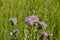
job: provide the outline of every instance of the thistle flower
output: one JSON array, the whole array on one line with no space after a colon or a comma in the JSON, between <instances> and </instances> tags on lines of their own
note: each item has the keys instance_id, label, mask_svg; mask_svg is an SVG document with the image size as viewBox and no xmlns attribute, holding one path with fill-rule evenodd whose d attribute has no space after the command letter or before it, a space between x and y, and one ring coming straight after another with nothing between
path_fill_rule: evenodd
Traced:
<instances>
[{"instance_id":1,"label":"thistle flower","mask_svg":"<svg viewBox=\"0 0 60 40\"><path fill-rule=\"evenodd\" d=\"M18 29L14 30L13 31L13 35L15 35L15 36L19 34L20 30Z\"/></svg>"},{"instance_id":2,"label":"thistle flower","mask_svg":"<svg viewBox=\"0 0 60 40\"><path fill-rule=\"evenodd\" d=\"M14 35L15 36L19 34L20 30L18 29L13 30L11 33L10 31L10 35Z\"/></svg>"},{"instance_id":3,"label":"thistle flower","mask_svg":"<svg viewBox=\"0 0 60 40\"><path fill-rule=\"evenodd\" d=\"M25 21L28 25L32 25L39 21L38 17L34 15L28 17L26 17Z\"/></svg>"},{"instance_id":4,"label":"thistle flower","mask_svg":"<svg viewBox=\"0 0 60 40\"><path fill-rule=\"evenodd\" d=\"M52 39L50 38L54 35L46 32L41 32L41 39L44 39L46 36L48 39Z\"/></svg>"},{"instance_id":5,"label":"thistle flower","mask_svg":"<svg viewBox=\"0 0 60 40\"><path fill-rule=\"evenodd\" d=\"M45 22L40 22L38 23L39 27L39 28L44 29L48 26L47 25Z\"/></svg>"},{"instance_id":6,"label":"thistle flower","mask_svg":"<svg viewBox=\"0 0 60 40\"><path fill-rule=\"evenodd\" d=\"M41 32L40 40L41 38L41 40L45 40L45 39L48 35L48 33L46 32Z\"/></svg>"},{"instance_id":7,"label":"thistle flower","mask_svg":"<svg viewBox=\"0 0 60 40\"><path fill-rule=\"evenodd\" d=\"M12 25L16 25L17 23L17 19L15 18L10 18L9 20L11 24Z\"/></svg>"},{"instance_id":8,"label":"thistle flower","mask_svg":"<svg viewBox=\"0 0 60 40\"><path fill-rule=\"evenodd\" d=\"M48 33L46 32L41 32L41 37L47 37L48 35Z\"/></svg>"}]
</instances>

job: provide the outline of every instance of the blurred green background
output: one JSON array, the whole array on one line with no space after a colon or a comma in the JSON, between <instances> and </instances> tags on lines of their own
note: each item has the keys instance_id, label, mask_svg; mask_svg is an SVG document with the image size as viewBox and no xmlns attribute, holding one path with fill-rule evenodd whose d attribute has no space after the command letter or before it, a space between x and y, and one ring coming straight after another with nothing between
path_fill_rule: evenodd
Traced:
<instances>
[{"instance_id":1,"label":"blurred green background","mask_svg":"<svg viewBox=\"0 0 60 40\"><path fill-rule=\"evenodd\" d=\"M9 20L9 18L17 18L18 20L18 24L17 22L16 28L19 28L20 29L20 33L19 38L18 40L23 40L24 36L24 30L27 26L25 23L24 19L26 19L24 18L30 15L37 15L38 16L40 21L42 21L46 22L46 23L48 26L46 30L48 32L53 33L53 37L52 40L60 40L60 0L0 0L0 40L8 40L12 37L9 35L9 32L13 30L14 29L12 25L10 25Z\"/></svg>"}]
</instances>

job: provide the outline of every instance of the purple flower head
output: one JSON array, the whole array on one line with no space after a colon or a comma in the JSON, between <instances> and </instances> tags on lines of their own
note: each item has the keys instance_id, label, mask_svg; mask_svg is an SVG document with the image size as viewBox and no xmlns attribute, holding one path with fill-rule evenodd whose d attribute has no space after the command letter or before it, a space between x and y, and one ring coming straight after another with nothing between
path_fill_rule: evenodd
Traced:
<instances>
[{"instance_id":1,"label":"purple flower head","mask_svg":"<svg viewBox=\"0 0 60 40\"><path fill-rule=\"evenodd\" d=\"M30 16L33 22L38 22L39 20L37 16L31 15L33 16Z\"/></svg>"},{"instance_id":2,"label":"purple flower head","mask_svg":"<svg viewBox=\"0 0 60 40\"><path fill-rule=\"evenodd\" d=\"M33 15L32 16L26 17L25 21L28 25L32 25L37 22L39 21L38 17Z\"/></svg>"},{"instance_id":3,"label":"purple flower head","mask_svg":"<svg viewBox=\"0 0 60 40\"><path fill-rule=\"evenodd\" d=\"M16 25L17 23L17 19L15 18L10 18L9 21L10 21L12 25Z\"/></svg>"},{"instance_id":4,"label":"purple flower head","mask_svg":"<svg viewBox=\"0 0 60 40\"><path fill-rule=\"evenodd\" d=\"M46 28L47 26L48 25L43 22L40 22L40 25L42 29Z\"/></svg>"},{"instance_id":5,"label":"purple flower head","mask_svg":"<svg viewBox=\"0 0 60 40\"><path fill-rule=\"evenodd\" d=\"M48 35L48 33L46 32L41 32L41 37L47 37Z\"/></svg>"},{"instance_id":6,"label":"purple flower head","mask_svg":"<svg viewBox=\"0 0 60 40\"><path fill-rule=\"evenodd\" d=\"M32 18L28 18L28 16L25 20L25 21L28 25L32 25L33 23L31 19Z\"/></svg>"}]
</instances>

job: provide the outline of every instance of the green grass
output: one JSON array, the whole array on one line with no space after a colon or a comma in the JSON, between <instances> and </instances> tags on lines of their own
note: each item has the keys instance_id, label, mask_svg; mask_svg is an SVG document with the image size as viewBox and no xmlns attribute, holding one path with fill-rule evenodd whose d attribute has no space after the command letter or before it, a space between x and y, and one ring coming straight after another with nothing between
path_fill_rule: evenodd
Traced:
<instances>
[{"instance_id":1,"label":"green grass","mask_svg":"<svg viewBox=\"0 0 60 40\"><path fill-rule=\"evenodd\" d=\"M16 17L18 20L18 24L17 22L16 28L19 28L20 30L19 39L17 40L23 40L24 36L24 29L28 35L30 33L27 33L27 25L26 25L24 20L25 18L26 17L30 15L37 15L38 16L40 21L42 21L46 22L46 23L48 26L46 30L45 31L52 33L53 33L53 35L52 40L60 40L60 0L0 0L0 40L9 40L9 39L13 37L11 36L9 36L9 32L13 30L14 29L12 25L10 25L9 20L9 18L14 17ZM28 38L27 40L29 40Z\"/></svg>"}]
</instances>

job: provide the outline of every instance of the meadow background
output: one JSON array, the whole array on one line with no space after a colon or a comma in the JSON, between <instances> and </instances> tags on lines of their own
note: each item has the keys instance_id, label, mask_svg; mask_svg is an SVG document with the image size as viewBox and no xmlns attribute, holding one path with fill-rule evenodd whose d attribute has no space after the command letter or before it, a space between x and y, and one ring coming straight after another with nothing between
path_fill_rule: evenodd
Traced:
<instances>
[{"instance_id":1,"label":"meadow background","mask_svg":"<svg viewBox=\"0 0 60 40\"><path fill-rule=\"evenodd\" d=\"M26 17L30 15L37 15L38 16L40 21L42 21L46 22L46 23L48 26L46 30L45 31L52 33L53 33L53 35L52 40L60 40L60 0L0 0L0 40L8 40L13 37L9 35L9 32L13 30L14 29L12 25L10 25L9 20L9 18L13 18L13 17L18 19L18 24L17 22L16 28L19 28L20 30L19 39L17 40L23 40L24 36L24 30L27 30L27 26L24 20L25 18ZM29 40L29 39L28 38L28 40Z\"/></svg>"}]
</instances>

